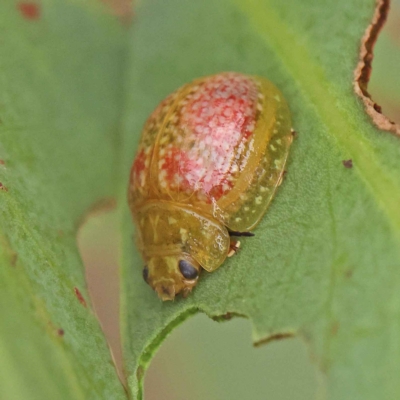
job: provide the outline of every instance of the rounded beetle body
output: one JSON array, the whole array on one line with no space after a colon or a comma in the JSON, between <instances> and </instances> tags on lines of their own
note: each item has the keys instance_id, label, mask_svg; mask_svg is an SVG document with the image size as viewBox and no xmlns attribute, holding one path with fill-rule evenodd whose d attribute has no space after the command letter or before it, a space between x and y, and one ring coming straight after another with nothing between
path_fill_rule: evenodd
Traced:
<instances>
[{"instance_id":1,"label":"rounded beetle body","mask_svg":"<svg viewBox=\"0 0 400 400\"><path fill-rule=\"evenodd\" d=\"M292 138L290 114L287 104L279 90L270 82L264 78L234 73L222 73L198 79L182 87L166 98L156 109L145 124L137 154L132 166L128 194L131 211L138 230L138 245L145 262L144 278L163 300L173 299L177 293L182 292L185 297L196 284L202 268L210 272L218 268L224 261L231 249L230 231L247 232L254 228L266 211L281 181Z\"/></svg>"}]
</instances>

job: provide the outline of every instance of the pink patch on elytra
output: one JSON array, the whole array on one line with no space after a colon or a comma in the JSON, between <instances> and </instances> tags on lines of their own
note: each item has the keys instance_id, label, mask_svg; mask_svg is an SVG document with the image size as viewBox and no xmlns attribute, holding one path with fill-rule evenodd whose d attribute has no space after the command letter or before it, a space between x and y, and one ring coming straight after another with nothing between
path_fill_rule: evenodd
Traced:
<instances>
[{"instance_id":1,"label":"pink patch on elytra","mask_svg":"<svg viewBox=\"0 0 400 400\"><path fill-rule=\"evenodd\" d=\"M199 175L199 171L201 170L201 164L197 161L189 157L186 151L178 148L172 148L164 158L162 169L166 174L165 179L168 184L181 189L182 190L187 190L196 187L196 186L201 187L202 191L209 196L218 199L224 192L223 187L223 183L227 183L222 175L217 169L210 171L211 175L210 179L206 181L203 176ZM221 184L216 185L217 181Z\"/></svg>"},{"instance_id":2,"label":"pink patch on elytra","mask_svg":"<svg viewBox=\"0 0 400 400\"><path fill-rule=\"evenodd\" d=\"M165 179L169 184L174 183L182 189L187 189L194 183L190 173L198 169L196 162L188 158L186 152L178 148L171 148L168 152L164 159L163 164L161 169L165 171L166 175ZM177 182L173 182L178 178L180 180Z\"/></svg>"},{"instance_id":3,"label":"pink patch on elytra","mask_svg":"<svg viewBox=\"0 0 400 400\"><path fill-rule=\"evenodd\" d=\"M187 124L197 135L204 136L212 136L214 140L214 145L231 139L233 133L239 133L246 139L251 135L254 128L255 120L255 107L257 100L257 88L252 80L233 74L212 79L199 88L196 94L189 96L188 103L184 108L183 113L183 124Z\"/></svg>"},{"instance_id":4,"label":"pink patch on elytra","mask_svg":"<svg viewBox=\"0 0 400 400\"><path fill-rule=\"evenodd\" d=\"M186 143L193 143L192 147L188 148L183 144L187 151L186 157L191 160L196 160L199 164L194 167L189 163L189 168L185 168L185 161L179 172L181 176L185 176L185 169L190 169L189 176L195 176L193 180L197 185L201 184L202 191L207 195L217 199L232 188L232 170L238 171L240 166L238 160L245 156L246 146L254 130L256 122L256 110L258 95L258 88L252 79L233 73L212 77L188 96L187 101L182 110L180 123L183 131L190 132L186 138Z\"/></svg>"},{"instance_id":5,"label":"pink patch on elytra","mask_svg":"<svg viewBox=\"0 0 400 400\"><path fill-rule=\"evenodd\" d=\"M148 154L146 155L145 151L142 149L136 157L131 171L131 181L135 182L136 187L139 188L139 187L143 189L145 187L146 183L146 169L147 169L146 165L148 165L150 161L149 155Z\"/></svg>"},{"instance_id":6,"label":"pink patch on elytra","mask_svg":"<svg viewBox=\"0 0 400 400\"><path fill-rule=\"evenodd\" d=\"M146 156L143 150L141 150L139 154L137 156L134 162L133 167L133 171L135 175L139 175L141 172L145 170L145 164Z\"/></svg>"},{"instance_id":7,"label":"pink patch on elytra","mask_svg":"<svg viewBox=\"0 0 400 400\"><path fill-rule=\"evenodd\" d=\"M40 7L37 3L33 2L18 2L17 7L23 17L28 20L36 20L40 18Z\"/></svg>"},{"instance_id":8,"label":"pink patch on elytra","mask_svg":"<svg viewBox=\"0 0 400 400\"><path fill-rule=\"evenodd\" d=\"M254 139L253 134L257 122L259 103L259 85L254 79L235 73L225 73L194 82L185 88L185 95L179 91L173 103L167 103L170 111L163 110L162 130L158 139L156 150L158 154L157 164L159 171L158 178L161 192L180 193L179 199L196 194L197 200L208 202L216 201L231 190L253 151Z\"/></svg>"}]
</instances>

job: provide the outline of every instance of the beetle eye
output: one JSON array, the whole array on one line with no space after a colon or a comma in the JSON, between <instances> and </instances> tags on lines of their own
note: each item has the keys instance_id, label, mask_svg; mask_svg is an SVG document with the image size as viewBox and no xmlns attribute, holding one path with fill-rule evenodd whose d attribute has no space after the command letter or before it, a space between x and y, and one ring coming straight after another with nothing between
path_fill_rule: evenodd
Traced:
<instances>
[{"instance_id":1,"label":"beetle eye","mask_svg":"<svg viewBox=\"0 0 400 400\"><path fill-rule=\"evenodd\" d=\"M180 271L184 277L185 278L189 280L192 280L197 278L198 276L198 270L191 264L188 261L184 260L180 260L179 263L179 267Z\"/></svg>"},{"instance_id":2,"label":"beetle eye","mask_svg":"<svg viewBox=\"0 0 400 400\"><path fill-rule=\"evenodd\" d=\"M143 278L146 283L148 283L149 273L149 271L147 265L143 268L142 274Z\"/></svg>"}]
</instances>

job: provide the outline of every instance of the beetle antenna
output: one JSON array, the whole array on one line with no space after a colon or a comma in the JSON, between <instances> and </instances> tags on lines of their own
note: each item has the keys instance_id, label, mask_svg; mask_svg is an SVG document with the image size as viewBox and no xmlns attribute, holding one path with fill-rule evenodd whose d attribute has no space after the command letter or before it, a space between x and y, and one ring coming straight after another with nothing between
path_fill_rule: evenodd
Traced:
<instances>
[{"instance_id":1,"label":"beetle antenna","mask_svg":"<svg viewBox=\"0 0 400 400\"><path fill-rule=\"evenodd\" d=\"M255 236L255 234L251 232L246 232L232 231L228 231L228 232L230 236L241 237L251 237Z\"/></svg>"}]
</instances>

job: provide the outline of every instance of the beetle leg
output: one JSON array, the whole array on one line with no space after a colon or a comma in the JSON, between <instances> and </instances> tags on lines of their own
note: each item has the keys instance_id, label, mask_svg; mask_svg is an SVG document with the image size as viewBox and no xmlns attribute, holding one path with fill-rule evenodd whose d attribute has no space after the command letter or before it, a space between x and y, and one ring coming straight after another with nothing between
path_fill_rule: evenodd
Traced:
<instances>
[{"instance_id":1,"label":"beetle leg","mask_svg":"<svg viewBox=\"0 0 400 400\"><path fill-rule=\"evenodd\" d=\"M247 237L251 237L255 236L255 234L251 232L246 232L232 231L228 231L229 235L232 236L240 237L241 236Z\"/></svg>"},{"instance_id":2,"label":"beetle leg","mask_svg":"<svg viewBox=\"0 0 400 400\"><path fill-rule=\"evenodd\" d=\"M182 292L182 297L185 298L191 293L192 289L191 287L185 287Z\"/></svg>"},{"instance_id":3,"label":"beetle leg","mask_svg":"<svg viewBox=\"0 0 400 400\"><path fill-rule=\"evenodd\" d=\"M229 251L227 256L228 258L231 257L236 254L240 247L240 241L231 240L230 245Z\"/></svg>"}]
</instances>

